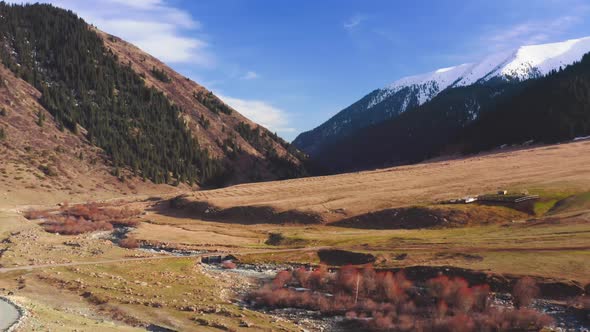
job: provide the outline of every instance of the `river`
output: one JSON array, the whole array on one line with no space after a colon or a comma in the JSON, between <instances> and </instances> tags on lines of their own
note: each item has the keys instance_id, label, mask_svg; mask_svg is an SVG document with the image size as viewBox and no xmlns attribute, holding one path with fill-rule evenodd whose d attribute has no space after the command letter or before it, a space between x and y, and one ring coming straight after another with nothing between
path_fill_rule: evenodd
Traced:
<instances>
[{"instance_id":1,"label":"river","mask_svg":"<svg viewBox=\"0 0 590 332\"><path fill-rule=\"evenodd\" d=\"M18 321L20 314L17 308L12 304L7 302L0 298L0 331L5 331Z\"/></svg>"}]
</instances>

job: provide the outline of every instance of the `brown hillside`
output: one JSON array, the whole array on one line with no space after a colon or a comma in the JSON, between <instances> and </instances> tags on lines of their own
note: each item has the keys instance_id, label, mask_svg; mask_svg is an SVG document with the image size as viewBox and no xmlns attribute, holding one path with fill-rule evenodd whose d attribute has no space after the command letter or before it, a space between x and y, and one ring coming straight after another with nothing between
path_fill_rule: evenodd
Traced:
<instances>
[{"instance_id":1,"label":"brown hillside","mask_svg":"<svg viewBox=\"0 0 590 332\"><path fill-rule=\"evenodd\" d=\"M235 110L228 114L213 111L205 106L195 98L195 94L206 94L211 93L207 89L186 77L176 72L162 62L133 45L119 38L96 29L95 30L102 38L107 48L117 55L121 64L130 65L134 71L144 78L146 84L160 90L175 104L182 108L185 121L202 146L208 149L213 156L227 159L235 169L235 178L232 182L239 182L276 179L280 177L276 172L270 171L273 167L269 164L267 156L269 150L274 150L278 156L296 165L301 165L301 159L287 151L285 143L266 135L272 134L266 129L260 126L262 140L266 143L264 148L254 146L243 138L235 129L238 124L243 123L247 124L252 128L260 127ZM228 156L231 151L223 149L223 140L234 140L243 152L233 159ZM171 80L163 81L156 78L152 72L154 68L165 73ZM207 128L203 126L202 121L203 117L209 124ZM214 99L219 100L215 95Z\"/></svg>"},{"instance_id":2,"label":"brown hillside","mask_svg":"<svg viewBox=\"0 0 590 332\"><path fill-rule=\"evenodd\" d=\"M112 168L102 150L90 144L84 137L84 129L80 129L78 136L69 131L60 131L51 115L37 101L40 96L40 92L22 79L15 77L13 73L0 64L0 111L0 126L6 135L0 142L0 206L6 206L17 202L35 204L45 201L55 202L74 194L89 198L103 197L103 194L134 194L139 189L145 190L156 189L154 185L123 175L119 179L111 174ZM161 192L171 191L171 186L156 186ZM39 120L40 113L45 119L41 125Z\"/></svg>"},{"instance_id":3,"label":"brown hillside","mask_svg":"<svg viewBox=\"0 0 590 332\"><path fill-rule=\"evenodd\" d=\"M364 214L418 205L433 204L445 200L507 189L516 191L525 189L543 192L560 192L567 188L572 191L583 192L590 190L590 140L565 144L538 147L515 151L485 154L464 158L362 172L263 183L245 184L220 189L195 192L185 199L208 204L219 210L242 207L268 207L278 212L297 211L318 215L326 222L334 222L359 216L361 220L372 219ZM481 212L494 220L484 207L480 207Z\"/></svg>"}]
</instances>

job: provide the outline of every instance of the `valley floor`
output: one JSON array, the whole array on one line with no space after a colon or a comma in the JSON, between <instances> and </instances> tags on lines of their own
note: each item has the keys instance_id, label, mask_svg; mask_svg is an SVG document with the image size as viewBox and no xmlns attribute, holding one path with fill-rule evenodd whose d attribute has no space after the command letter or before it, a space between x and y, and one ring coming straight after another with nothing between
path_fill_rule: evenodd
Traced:
<instances>
[{"instance_id":1,"label":"valley floor","mask_svg":"<svg viewBox=\"0 0 590 332\"><path fill-rule=\"evenodd\" d=\"M245 291L256 286L260 280L248 274L228 274L200 263L202 256L232 254L241 264L256 264L272 271L283 266L320 263L318 252L329 248L372 255L377 269L395 269L407 267L433 267L470 277L481 276L502 289L521 276L532 276L540 284L543 296L560 300L583 293L585 285L590 283L590 205L590 142L583 142L541 147L403 167L333 176L241 185L222 189L193 192L169 192L165 195L131 195L121 198L106 194L100 197L105 207L138 211L132 227L116 230L137 241L140 248L124 249L116 232L101 231L76 235L51 234L43 230L44 217L29 220L23 217L29 209L60 211L55 204L61 201L79 202L92 200L92 196L45 195L36 205L33 194L14 188L1 188L17 193L0 206L0 295L6 296L29 312L21 330L129 330L165 328L186 331L221 330L300 330L299 321L253 310L240 304ZM439 204L450 199L495 192L501 189L540 195L539 199L526 205L486 204Z\"/></svg>"}]
</instances>

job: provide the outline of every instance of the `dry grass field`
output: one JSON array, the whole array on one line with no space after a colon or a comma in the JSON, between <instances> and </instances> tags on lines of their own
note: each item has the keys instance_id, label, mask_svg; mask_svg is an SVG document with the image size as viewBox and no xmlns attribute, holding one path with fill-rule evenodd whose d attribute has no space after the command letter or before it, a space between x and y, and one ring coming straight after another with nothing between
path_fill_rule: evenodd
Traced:
<instances>
[{"instance_id":1,"label":"dry grass field","mask_svg":"<svg viewBox=\"0 0 590 332\"><path fill-rule=\"evenodd\" d=\"M590 190L590 140L574 143L540 147L427 163L364 172L262 183L246 184L216 190L200 191L191 194L194 201L204 201L221 208L227 208L239 206L269 206L280 211L291 210L307 211L321 215L327 221L333 221L356 215L392 208L421 204L428 204L448 199L491 192L501 189L555 192L580 192Z\"/></svg>"},{"instance_id":2,"label":"dry grass field","mask_svg":"<svg viewBox=\"0 0 590 332\"><path fill-rule=\"evenodd\" d=\"M524 276L532 276L549 291L545 295L556 295L563 290L579 290L590 282L590 154L590 141L567 144L532 148L358 173L241 185L216 190L167 192L160 195L155 190L122 197L108 191L68 196L67 191L35 198L14 188L1 188L17 192L0 207L0 291L31 312L24 329L118 330L155 325L184 331L221 330L300 330L299 322L236 306L244 291L256 284L247 276L212 270L200 264L197 257L175 257L168 254L149 251L144 248L161 248L235 255L241 263L264 264L320 264L318 250L337 249L372 255L379 270L409 267L459 268L470 273L482 273L493 280L511 280ZM43 226L46 218L28 220L23 217L29 209L47 209L55 213L69 210L55 206L58 201L83 202L95 198L108 208L140 211L125 236L138 242L144 249L123 249L109 231L69 235L48 233ZM438 204L449 199L492 192L500 189L541 195L539 199L524 207L475 204Z\"/></svg>"}]
</instances>

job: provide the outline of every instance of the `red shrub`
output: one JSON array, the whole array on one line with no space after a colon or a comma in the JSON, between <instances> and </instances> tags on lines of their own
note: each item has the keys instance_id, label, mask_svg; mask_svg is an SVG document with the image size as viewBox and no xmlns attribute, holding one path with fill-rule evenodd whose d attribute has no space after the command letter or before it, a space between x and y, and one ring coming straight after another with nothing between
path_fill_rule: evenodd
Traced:
<instances>
[{"instance_id":1,"label":"red shrub","mask_svg":"<svg viewBox=\"0 0 590 332\"><path fill-rule=\"evenodd\" d=\"M95 203L90 203L88 204L76 205L71 207L62 209L62 214L71 216L80 217L88 220L97 221L109 221L114 223L123 222L127 219L140 214L140 210L132 210L126 207L124 209L104 208Z\"/></svg>"},{"instance_id":2,"label":"red shrub","mask_svg":"<svg viewBox=\"0 0 590 332\"><path fill-rule=\"evenodd\" d=\"M335 288L334 292L344 292L349 294L353 294L357 291L357 287L361 285L360 280L360 274L356 268L350 265L341 268L337 274L335 284L334 286Z\"/></svg>"},{"instance_id":3,"label":"red shrub","mask_svg":"<svg viewBox=\"0 0 590 332\"><path fill-rule=\"evenodd\" d=\"M438 318L442 318L446 316L448 312L448 306L444 300L440 300L437 305L436 310L436 315Z\"/></svg>"},{"instance_id":4,"label":"red shrub","mask_svg":"<svg viewBox=\"0 0 590 332\"><path fill-rule=\"evenodd\" d=\"M406 294L406 290L411 287L411 283L407 281L402 273L394 274L390 272L385 272L387 273L377 275L377 287L378 291L381 295L380 297L384 300L397 304L404 302L407 298Z\"/></svg>"},{"instance_id":5,"label":"red shrub","mask_svg":"<svg viewBox=\"0 0 590 332\"><path fill-rule=\"evenodd\" d=\"M484 311L488 309L490 304L490 289L489 285L477 285L472 287L472 294L474 298L474 309L477 311Z\"/></svg>"},{"instance_id":6,"label":"red shrub","mask_svg":"<svg viewBox=\"0 0 590 332\"><path fill-rule=\"evenodd\" d=\"M552 323L551 318L535 311L525 309L515 310L499 310L489 306L490 288L486 285L470 287L464 279L441 276L425 282L425 290L414 288L412 283L406 279L403 273L381 272L377 273L369 266L360 270L350 266L343 267L334 274L329 273L325 266L321 267L311 272L301 268L292 272L286 271L279 272L273 281L250 295L250 299L259 305L275 307L293 307L319 311L326 315L345 315L350 319L357 319L370 330L414 331L435 332L455 332L518 330L539 329ZM526 281L518 285L527 291L530 287ZM310 290L299 290L292 286L307 286Z\"/></svg>"},{"instance_id":7,"label":"red shrub","mask_svg":"<svg viewBox=\"0 0 590 332\"><path fill-rule=\"evenodd\" d=\"M433 330L437 332L467 332L476 331L476 324L473 319L469 316L465 314L459 314L454 316L450 316L442 320L437 321L434 326Z\"/></svg>"},{"instance_id":8,"label":"red shrub","mask_svg":"<svg viewBox=\"0 0 590 332\"><path fill-rule=\"evenodd\" d=\"M44 230L51 233L57 233L65 235L76 235L90 232L99 231L109 231L113 229L113 227L110 223L102 222L94 222L86 220L83 218L65 217L67 218L61 217L63 218L53 218L43 223Z\"/></svg>"},{"instance_id":9,"label":"red shrub","mask_svg":"<svg viewBox=\"0 0 590 332\"><path fill-rule=\"evenodd\" d=\"M539 289L533 279L529 277L525 277L517 281L514 287L512 293L514 307L518 308L527 307L532 303L533 299L539 295Z\"/></svg>"},{"instance_id":10,"label":"red shrub","mask_svg":"<svg viewBox=\"0 0 590 332\"><path fill-rule=\"evenodd\" d=\"M296 282L303 287L309 287L309 281L308 283L310 273L304 267L300 267L294 271L293 272L293 277L295 281Z\"/></svg>"},{"instance_id":11,"label":"red shrub","mask_svg":"<svg viewBox=\"0 0 590 332\"><path fill-rule=\"evenodd\" d=\"M376 292L377 288L377 275L374 270L372 265L366 265L361 272L362 280L361 294L364 296L370 296Z\"/></svg>"},{"instance_id":12,"label":"red shrub","mask_svg":"<svg viewBox=\"0 0 590 332\"><path fill-rule=\"evenodd\" d=\"M330 276L326 266L325 265L321 265L309 274L308 283L308 287L313 289L320 290L326 290L326 287L330 280Z\"/></svg>"},{"instance_id":13,"label":"red shrub","mask_svg":"<svg viewBox=\"0 0 590 332\"><path fill-rule=\"evenodd\" d=\"M126 238L119 241L119 245L124 248L131 249L136 249L140 247L140 244L136 239L132 238Z\"/></svg>"},{"instance_id":14,"label":"red shrub","mask_svg":"<svg viewBox=\"0 0 590 332\"><path fill-rule=\"evenodd\" d=\"M103 208L95 203L86 204L71 206L65 205L61 207L60 214L51 214L41 211L30 211L25 217L35 219L44 218L49 219L42 225L47 232L69 235L74 235L101 230L105 231L112 230L114 226L121 226L130 227L138 225L138 221L129 218L139 214L139 211L125 208L120 210Z\"/></svg>"},{"instance_id":15,"label":"red shrub","mask_svg":"<svg viewBox=\"0 0 590 332\"><path fill-rule=\"evenodd\" d=\"M223 269L234 269L238 266L235 263L230 260L225 260L227 261L223 261L221 265Z\"/></svg>"},{"instance_id":16,"label":"red shrub","mask_svg":"<svg viewBox=\"0 0 590 332\"><path fill-rule=\"evenodd\" d=\"M34 220L47 218L52 215L47 211L39 211L31 210L26 212L25 211L24 217L29 220Z\"/></svg>"}]
</instances>

